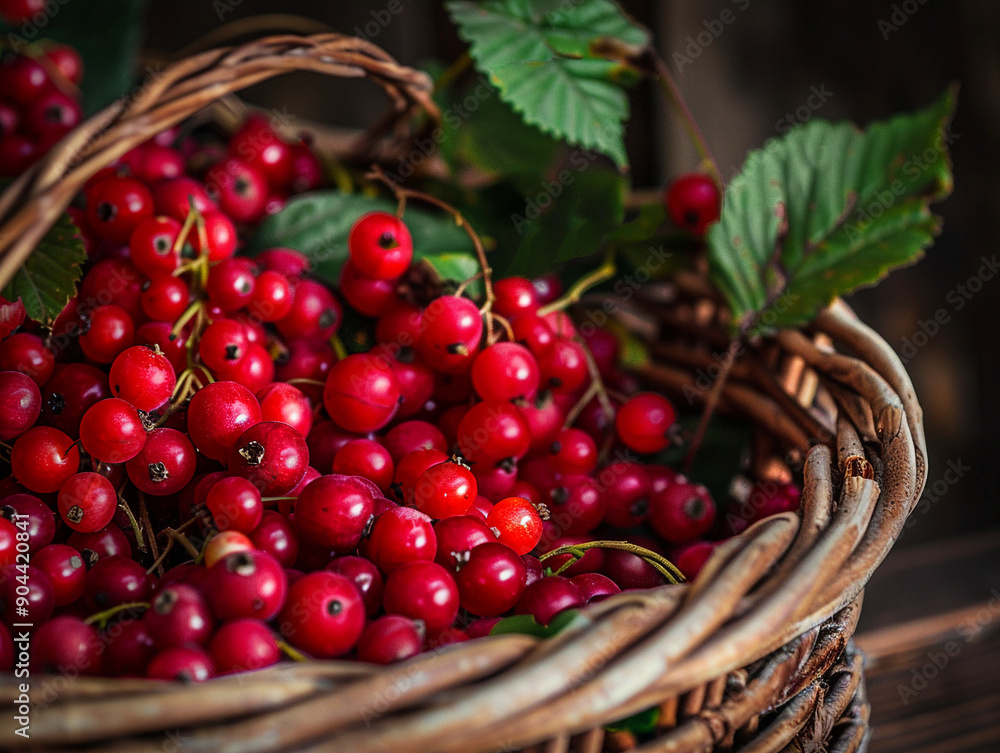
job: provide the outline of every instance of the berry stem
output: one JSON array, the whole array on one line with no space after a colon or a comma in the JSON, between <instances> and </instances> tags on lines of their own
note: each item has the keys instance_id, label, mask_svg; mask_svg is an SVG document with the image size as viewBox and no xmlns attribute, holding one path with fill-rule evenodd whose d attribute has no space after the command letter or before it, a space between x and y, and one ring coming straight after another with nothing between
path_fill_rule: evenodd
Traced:
<instances>
[{"instance_id":1,"label":"berry stem","mask_svg":"<svg viewBox=\"0 0 1000 753\"><path fill-rule=\"evenodd\" d=\"M434 82L434 88L437 93L452 83L471 66L472 60L470 52L467 48L445 71L440 74Z\"/></svg>"},{"instance_id":2,"label":"berry stem","mask_svg":"<svg viewBox=\"0 0 1000 753\"><path fill-rule=\"evenodd\" d=\"M567 419L564 423L564 428L569 428L591 399L596 396L608 420L613 422L615 411L595 361L589 347L584 339L577 334L574 339L580 344L586 363L591 382L584 394L573 407L567 415Z\"/></svg>"},{"instance_id":3,"label":"berry stem","mask_svg":"<svg viewBox=\"0 0 1000 753\"><path fill-rule=\"evenodd\" d=\"M578 302L586 291L611 278L617 271L613 254L609 253L602 265L575 282L563 296L538 309L537 316L543 316L564 309Z\"/></svg>"},{"instance_id":4,"label":"berry stem","mask_svg":"<svg viewBox=\"0 0 1000 753\"><path fill-rule=\"evenodd\" d=\"M308 657L303 654L291 646L288 642L281 638L276 638L276 642L279 648L287 657L296 662L304 662L309 661Z\"/></svg>"},{"instance_id":5,"label":"berry stem","mask_svg":"<svg viewBox=\"0 0 1000 753\"><path fill-rule=\"evenodd\" d=\"M691 467L701 443L707 430L708 425L721 397L725 383L733 367L740 348L741 339L734 339L730 344L727 350L719 372L706 399L705 405L684 460L685 473L690 473Z\"/></svg>"},{"instance_id":6,"label":"berry stem","mask_svg":"<svg viewBox=\"0 0 1000 753\"><path fill-rule=\"evenodd\" d=\"M288 379L286 383L294 385L309 385L324 388L326 383L322 381L303 377Z\"/></svg>"},{"instance_id":7,"label":"berry stem","mask_svg":"<svg viewBox=\"0 0 1000 753\"><path fill-rule=\"evenodd\" d=\"M485 318L487 329L487 342L491 344L494 340L493 316L491 309L495 299L491 277L492 271L486 258L485 249L479 236L461 213L455 208L446 202L430 194L403 187L395 182L377 165L373 165L367 177L379 180L392 190L396 197L400 207L398 215L404 210L407 197L431 204L451 214L455 220L456 224L463 228L472 242L481 268L486 300L481 310Z\"/></svg>"},{"instance_id":8,"label":"berry stem","mask_svg":"<svg viewBox=\"0 0 1000 753\"><path fill-rule=\"evenodd\" d=\"M142 527L122 495L124 486L118 490L118 507L125 513L128 518L136 539L137 544L142 552L146 553L147 549L142 529Z\"/></svg>"},{"instance_id":9,"label":"berry stem","mask_svg":"<svg viewBox=\"0 0 1000 753\"><path fill-rule=\"evenodd\" d=\"M90 625L96 625L98 629L103 629L112 618L123 612L134 610L150 608L151 604L148 602L129 602L120 604L103 611L93 614L84 619L84 623Z\"/></svg>"},{"instance_id":10,"label":"berry stem","mask_svg":"<svg viewBox=\"0 0 1000 753\"><path fill-rule=\"evenodd\" d=\"M140 519L149 544L151 554L155 560L159 559L159 550L156 541L156 536L151 522L143 493L139 491Z\"/></svg>"},{"instance_id":11,"label":"berry stem","mask_svg":"<svg viewBox=\"0 0 1000 753\"><path fill-rule=\"evenodd\" d=\"M596 55L612 60L616 60L658 81L664 89L671 103L682 123L692 144L708 168L722 193L724 186L722 176L708 143L670 73L668 66L652 45L637 48L611 38L605 38L596 43L592 51Z\"/></svg>"},{"instance_id":12,"label":"berry stem","mask_svg":"<svg viewBox=\"0 0 1000 753\"><path fill-rule=\"evenodd\" d=\"M569 554L575 558L573 562L582 557L587 550L595 548L614 549L625 551L637 555L654 567L670 583L675 584L686 583L686 579L681 571L666 558L659 554L638 545L623 541L605 540L594 541L560 547L543 554L538 559L543 562L548 559L563 554ZM559 573L566 569L567 565L563 565L554 575Z\"/></svg>"}]
</instances>

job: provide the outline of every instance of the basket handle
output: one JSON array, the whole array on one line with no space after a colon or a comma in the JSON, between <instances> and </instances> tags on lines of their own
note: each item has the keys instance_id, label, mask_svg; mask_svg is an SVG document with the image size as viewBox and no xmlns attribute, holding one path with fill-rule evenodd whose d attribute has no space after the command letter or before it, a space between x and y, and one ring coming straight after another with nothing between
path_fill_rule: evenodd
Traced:
<instances>
[{"instance_id":1,"label":"basket handle","mask_svg":"<svg viewBox=\"0 0 1000 753\"><path fill-rule=\"evenodd\" d=\"M432 99L433 82L425 73L399 64L387 52L366 40L334 33L307 35L274 35L234 47L224 47L197 53L152 74L131 95L114 102L75 128L36 164L14 181L0 196L0 288L7 284L46 232L55 223L90 176L157 133L179 123L220 98L267 79L302 69L342 78L370 78L385 90L397 115L419 108L436 120L441 116Z\"/></svg>"}]
</instances>

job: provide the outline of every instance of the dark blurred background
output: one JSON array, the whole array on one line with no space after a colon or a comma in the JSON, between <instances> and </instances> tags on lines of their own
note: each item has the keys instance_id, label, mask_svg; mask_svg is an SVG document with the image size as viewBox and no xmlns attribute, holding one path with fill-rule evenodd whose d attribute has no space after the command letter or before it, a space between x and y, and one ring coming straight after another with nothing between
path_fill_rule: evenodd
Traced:
<instances>
[{"instance_id":1,"label":"dark blurred background","mask_svg":"<svg viewBox=\"0 0 1000 753\"><path fill-rule=\"evenodd\" d=\"M945 3L941 0L806 2L799 0L703 0L699 3L631 1L621 3L639 21L653 29L658 45L728 177L742 164L745 153L795 123L813 117L866 122L928 105L953 81L962 84L952 146L956 191L938 210L945 220L942 236L919 265L895 273L878 288L853 295L851 303L904 357L925 410L930 459L927 493L900 543L901 547L1000 525L1000 506L996 505L1000 438L994 428L1000 418L1000 355L995 328L1000 324L1000 277L982 263L997 252L1000 198L1000 4L987 0ZM222 25L264 14L296 14L312 20L302 28L323 25L348 33L361 29L390 2L326 2L319 0L151 0L144 49L174 54L204 35L217 35ZM671 175L696 168L697 162L658 88L648 83L634 90L628 145L636 188L661 187ZM382 104L364 82L336 83L303 74L269 81L246 94L254 104L333 124L361 127L372 123ZM448 64L464 50L438 1L398 0L403 9L371 39L406 63L420 66L434 58ZM941 308L945 313L937 332L931 324Z\"/></svg>"}]
</instances>

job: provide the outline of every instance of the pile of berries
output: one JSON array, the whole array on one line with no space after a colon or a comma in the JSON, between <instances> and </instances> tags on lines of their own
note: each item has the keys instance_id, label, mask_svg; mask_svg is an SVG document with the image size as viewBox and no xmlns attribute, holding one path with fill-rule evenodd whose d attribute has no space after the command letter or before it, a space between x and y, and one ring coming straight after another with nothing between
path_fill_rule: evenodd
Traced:
<instances>
[{"instance_id":1,"label":"pile of berries","mask_svg":"<svg viewBox=\"0 0 1000 753\"><path fill-rule=\"evenodd\" d=\"M35 56L7 51L0 53L0 177L17 175L30 166L81 121L82 113L77 86L82 79L83 65L80 56L71 46L46 44L44 51Z\"/></svg>"},{"instance_id":2,"label":"pile of berries","mask_svg":"<svg viewBox=\"0 0 1000 753\"><path fill-rule=\"evenodd\" d=\"M0 671L15 665L10 625L32 624L30 663L37 671L193 680L275 664L284 655L391 663L444 644L486 635L505 614L527 614L546 625L559 613L628 589L661 586L672 571L666 556L691 578L718 542L766 515L798 507L797 491L790 484L763 491L744 513L721 518L708 489L649 459L677 440L674 408L664 396L640 390L619 365L619 342L610 332L570 319L556 277L496 279L489 302L478 304L460 291L413 291L413 241L403 219L380 211L361 216L352 227L338 292L310 277L309 259L291 248L270 248L252 259L235 255L247 232L290 194L319 185L323 170L306 144L284 142L263 119L253 118L222 149L175 142L176 133L163 134L92 178L72 214L91 258L78 290L47 336L30 320L0 340L0 435L12 473L0 483ZM373 321L375 345L348 356L337 337L346 305Z\"/></svg>"}]
</instances>

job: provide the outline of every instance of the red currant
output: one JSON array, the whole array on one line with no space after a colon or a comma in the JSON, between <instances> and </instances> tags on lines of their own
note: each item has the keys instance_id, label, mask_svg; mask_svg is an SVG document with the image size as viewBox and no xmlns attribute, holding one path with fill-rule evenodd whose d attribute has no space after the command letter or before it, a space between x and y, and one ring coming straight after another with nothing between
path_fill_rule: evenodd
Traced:
<instances>
[{"instance_id":1,"label":"red currant","mask_svg":"<svg viewBox=\"0 0 1000 753\"><path fill-rule=\"evenodd\" d=\"M430 467L419 477L414 488L414 503L417 509L436 519L465 514L477 496L477 483L469 466L457 461L446 461Z\"/></svg>"},{"instance_id":2,"label":"red currant","mask_svg":"<svg viewBox=\"0 0 1000 753\"><path fill-rule=\"evenodd\" d=\"M320 571L305 575L293 584L289 590L287 603L278 620L281 632L291 644L317 658L334 658L345 654L354 647L361 635L365 622L365 610L360 594L352 582L345 577L329 571Z\"/></svg>"},{"instance_id":3,"label":"red currant","mask_svg":"<svg viewBox=\"0 0 1000 753\"><path fill-rule=\"evenodd\" d=\"M65 481L77 472L80 460L79 451L72 441L65 433L51 427L34 427L21 434L15 441L12 449L10 462L13 475L25 488L38 493L48 493L57 491Z\"/></svg>"},{"instance_id":4,"label":"red currant","mask_svg":"<svg viewBox=\"0 0 1000 753\"><path fill-rule=\"evenodd\" d=\"M374 500L370 489L363 480L355 477L328 475L314 480L301 492L295 504L295 523L301 539L321 547L341 553L346 553L356 548L374 513Z\"/></svg>"},{"instance_id":5,"label":"red currant","mask_svg":"<svg viewBox=\"0 0 1000 753\"><path fill-rule=\"evenodd\" d=\"M81 348L87 357L98 363L111 363L123 351L133 345L135 336L134 321L127 311L116 305L109 304L97 307L85 321L85 330L79 338Z\"/></svg>"},{"instance_id":6,"label":"red currant","mask_svg":"<svg viewBox=\"0 0 1000 753\"><path fill-rule=\"evenodd\" d=\"M152 411L164 405L171 398L176 382L175 373L167 358L156 350L145 346L133 346L121 352L112 363L109 374L109 381L113 395L126 401L140 410Z\"/></svg>"},{"instance_id":7,"label":"red currant","mask_svg":"<svg viewBox=\"0 0 1000 753\"><path fill-rule=\"evenodd\" d=\"M716 508L709 491L702 485L687 483L675 483L650 498L650 521L654 529L665 541L676 544L682 544L690 542L706 533L711 527L715 519Z\"/></svg>"},{"instance_id":8,"label":"red currant","mask_svg":"<svg viewBox=\"0 0 1000 753\"><path fill-rule=\"evenodd\" d=\"M20 435L33 426L39 415L42 405L42 395L36 383L27 375L13 371L0 371L0 441L8 441Z\"/></svg>"},{"instance_id":9,"label":"red currant","mask_svg":"<svg viewBox=\"0 0 1000 753\"><path fill-rule=\"evenodd\" d=\"M288 589L287 578L282 567L275 558L266 552L256 550L231 553L209 568L205 586L205 593L215 615L222 621L239 618L254 618L267 621L274 618L284 607Z\"/></svg>"},{"instance_id":10,"label":"red currant","mask_svg":"<svg viewBox=\"0 0 1000 753\"><path fill-rule=\"evenodd\" d=\"M81 443L85 451L92 456L110 463L123 463L137 456L146 443L147 435L141 418L136 408L126 401L116 398L110 398L94 404L83 416L80 428Z\"/></svg>"},{"instance_id":11,"label":"red currant","mask_svg":"<svg viewBox=\"0 0 1000 753\"><path fill-rule=\"evenodd\" d=\"M387 212L371 212L359 218L351 228L348 238L348 248L351 262L360 274L377 279L388 280L396 278L403 274L409 266L413 255L413 246L410 232L402 220Z\"/></svg>"},{"instance_id":12,"label":"red currant","mask_svg":"<svg viewBox=\"0 0 1000 753\"><path fill-rule=\"evenodd\" d=\"M154 204L153 198L145 184L134 178L114 175L106 178L90 188L86 193L87 211L87 220L91 229L103 238L119 243L128 243L134 230L143 219L152 216Z\"/></svg>"},{"instance_id":13,"label":"red currant","mask_svg":"<svg viewBox=\"0 0 1000 753\"><path fill-rule=\"evenodd\" d=\"M472 366L471 374L474 387L483 400L514 400L518 398L531 399L539 386L539 370L536 362L529 349L517 343L503 342L489 346L476 356Z\"/></svg>"},{"instance_id":14,"label":"red currant","mask_svg":"<svg viewBox=\"0 0 1000 753\"><path fill-rule=\"evenodd\" d=\"M721 202L719 190L715 182L706 174L694 173L680 176L667 189L664 198L667 209L673 222L678 226L700 236L704 234L708 226L719 219Z\"/></svg>"},{"instance_id":15,"label":"red currant","mask_svg":"<svg viewBox=\"0 0 1000 753\"><path fill-rule=\"evenodd\" d=\"M471 550L468 561L461 565L456 576L461 606L473 614L480 616L496 616L508 611L518 602L526 583L526 567L516 552L502 543L493 542L480 545Z\"/></svg>"},{"instance_id":16,"label":"red currant","mask_svg":"<svg viewBox=\"0 0 1000 753\"><path fill-rule=\"evenodd\" d=\"M646 454L659 452L667 448L670 443L669 432L674 423L676 414L672 405L666 398L654 393L642 393L631 398L616 412L615 425L618 436L625 445L636 452Z\"/></svg>"},{"instance_id":17,"label":"red currant","mask_svg":"<svg viewBox=\"0 0 1000 753\"><path fill-rule=\"evenodd\" d=\"M396 411L399 397L399 388L391 368L381 360L368 354L353 354L335 364L331 370L327 379L323 398L328 415L345 430L363 433L379 429L390 420Z\"/></svg>"},{"instance_id":18,"label":"red currant","mask_svg":"<svg viewBox=\"0 0 1000 753\"><path fill-rule=\"evenodd\" d=\"M455 581L445 568L431 561L417 561L407 563L390 574L386 581L383 601L386 612L390 614L398 614L423 621L429 633L437 633L451 626L457 615L459 604L459 592Z\"/></svg>"},{"instance_id":19,"label":"red currant","mask_svg":"<svg viewBox=\"0 0 1000 753\"><path fill-rule=\"evenodd\" d=\"M105 527L110 523L117 509L117 495L111 483L101 475L91 472L77 473L68 479L60 488L58 496L58 507L61 518L73 530L85 533L92 533Z\"/></svg>"},{"instance_id":20,"label":"red currant","mask_svg":"<svg viewBox=\"0 0 1000 753\"><path fill-rule=\"evenodd\" d=\"M197 464L197 458L194 447L186 435L181 431L167 427L160 427L149 432L145 444L138 454L126 463L126 471L130 480L142 492L155 496L164 496L176 493L185 487L193 478Z\"/></svg>"},{"instance_id":21,"label":"red currant","mask_svg":"<svg viewBox=\"0 0 1000 753\"><path fill-rule=\"evenodd\" d=\"M538 510L528 500L517 497L509 497L496 503L487 516L486 525L496 531L499 542L509 547L519 555L527 554L539 543L542 531L542 522Z\"/></svg>"},{"instance_id":22,"label":"red currant","mask_svg":"<svg viewBox=\"0 0 1000 753\"><path fill-rule=\"evenodd\" d=\"M384 573L390 573L411 562L418 561L430 561L435 558L437 545L436 536L431 519L420 511L404 507L394 507L381 514L375 521L363 553L377 565Z\"/></svg>"},{"instance_id":23,"label":"red currant","mask_svg":"<svg viewBox=\"0 0 1000 753\"><path fill-rule=\"evenodd\" d=\"M187 424L188 434L197 449L208 457L221 462L225 462L231 450L245 430L261 421L260 406L254 394L244 386L231 381L219 381L205 386L192 397L187 413Z\"/></svg>"}]
</instances>

